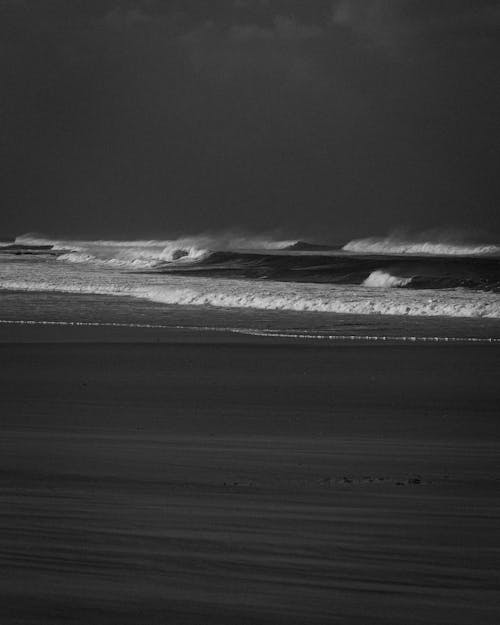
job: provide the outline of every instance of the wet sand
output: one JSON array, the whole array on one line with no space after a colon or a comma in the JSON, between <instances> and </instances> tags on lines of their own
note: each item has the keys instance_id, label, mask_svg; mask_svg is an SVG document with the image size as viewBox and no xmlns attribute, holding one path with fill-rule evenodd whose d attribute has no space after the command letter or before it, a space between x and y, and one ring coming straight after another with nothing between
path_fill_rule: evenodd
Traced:
<instances>
[{"instance_id":1,"label":"wet sand","mask_svg":"<svg viewBox=\"0 0 500 625\"><path fill-rule=\"evenodd\" d=\"M57 344L49 332L1 343L0 546L0 624L82 623L103 624L243 624L306 623L495 625L500 622L498 571L500 539L498 389L500 349L496 346L366 345L309 345L211 337L174 340L137 334L104 344L101 336L68 334Z\"/></svg>"}]
</instances>

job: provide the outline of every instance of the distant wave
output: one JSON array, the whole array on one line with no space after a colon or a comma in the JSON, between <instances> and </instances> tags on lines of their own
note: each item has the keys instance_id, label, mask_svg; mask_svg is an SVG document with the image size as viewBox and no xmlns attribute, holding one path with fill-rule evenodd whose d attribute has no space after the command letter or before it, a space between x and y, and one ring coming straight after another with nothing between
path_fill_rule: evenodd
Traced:
<instances>
[{"instance_id":1,"label":"distant wave","mask_svg":"<svg viewBox=\"0 0 500 625\"><path fill-rule=\"evenodd\" d=\"M340 249L339 246L326 245L307 242L308 241L299 240L283 248L289 251L301 251L305 252L309 251L313 252L330 251L334 251Z\"/></svg>"},{"instance_id":2,"label":"distant wave","mask_svg":"<svg viewBox=\"0 0 500 625\"><path fill-rule=\"evenodd\" d=\"M369 238L352 240L342 247L312 243L302 240L284 240L261 236L247 236L221 233L217 235L200 235L161 240L85 240L52 238L36 234L27 234L19 236L14 241L2 242L0 248L38 248L49 249L59 253L82 253L79 262L92 262L94 258L98 260L117 260L123 263L138 261L155 262L174 262L185 257L197 258L212 252L278 252L332 254L347 252L362 255L406 255L429 256L500 256L500 244L487 243L464 243L445 240L411 240L395 236L380 238Z\"/></svg>"},{"instance_id":3,"label":"distant wave","mask_svg":"<svg viewBox=\"0 0 500 625\"><path fill-rule=\"evenodd\" d=\"M35 246L12 242L8 243L0 243L0 253L5 254L24 255L22 254L30 255L37 254L41 254L58 255L52 251L53 246L49 244L43 245L37 245Z\"/></svg>"},{"instance_id":4,"label":"distant wave","mask_svg":"<svg viewBox=\"0 0 500 625\"><path fill-rule=\"evenodd\" d=\"M101 240L57 239L35 234L26 234L16 237L15 243L27 245L52 245L54 249L77 250L88 247L119 248L171 248L176 246L180 249L188 247L208 248L214 250L249 250L253 249L262 250L272 250L285 249L298 243L298 240L280 240L258 235L241 235L229 233L205 234L167 239L129 240L105 239Z\"/></svg>"},{"instance_id":5,"label":"distant wave","mask_svg":"<svg viewBox=\"0 0 500 625\"><path fill-rule=\"evenodd\" d=\"M105 248L103 247L94 254L74 251L60 254L57 260L73 263L87 263L102 266L129 269L144 269L157 267L167 263L184 262L200 260L206 257L211 253L207 250L199 249L195 247L184 247L180 248L175 245L171 246L166 246L160 251L146 251L128 246L125 250L115 251L110 255L105 253Z\"/></svg>"},{"instance_id":6,"label":"distant wave","mask_svg":"<svg viewBox=\"0 0 500 625\"><path fill-rule=\"evenodd\" d=\"M23 235L7 248L1 248L0 253L55 255L60 262L74 264L93 265L104 269L186 275L202 277L345 285L362 285L367 287L417 289L451 289L460 288L487 291L500 291L500 255L446 255L438 256L409 254L405 255L357 253L319 246L302 241L276 241L261 237L198 236L167 240L143 240L133 241L99 240L93 241L50 239L37 235Z\"/></svg>"},{"instance_id":7,"label":"distant wave","mask_svg":"<svg viewBox=\"0 0 500 625\"><path fill-rule=\"evenodd\" d=\"M385 238L370 238L353 240L342 247L343 251L353 252L359 254L382 254L386 255L393 254L397 255L404 254L422 255L445 256L473 256L500 255L500 245L492 244L473 244L448 242L418 241L409 241L391 237Z\"/></svg>"},{"instance_id":8,"label":"distant wave","mask_svg":"<svg viewBox=\"0 0 500 625\"><path fill-rule=\"evenodd\" d=\"M282 240L275 240L262 236L243 236L230 234L203 235L166 240L89 240L53 239L38 234L25 234L16 238L15 245L32 250L49 249L56 253L61 261L76 263L86 263L119 268L143 269L156 267L171 263L198 261L209 256L213 251L234 250L283 250L295 245L298 241Z\"/></svg>"}]
</instances>

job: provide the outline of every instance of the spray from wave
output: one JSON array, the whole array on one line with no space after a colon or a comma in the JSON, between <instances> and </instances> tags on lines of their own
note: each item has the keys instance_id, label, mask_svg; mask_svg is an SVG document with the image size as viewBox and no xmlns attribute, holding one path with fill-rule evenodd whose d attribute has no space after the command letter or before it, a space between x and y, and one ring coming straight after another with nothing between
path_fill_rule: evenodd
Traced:
<instances>
[{"instance_id":1,"label":"spray from wave","mask_svg":"<svg viewBox=\"0 0 500 625\"><path fill-rule=\"evenodd\" d=\"M394 254L345 252L331 247L314 245L301 241L277 240L267 237L246 237L227 235L205 235L165 240L139 240L135 241L50 239L39 235L25 235L18 237L14 245L0 249L1 254L50 256L68 265L145 273L190 275L208 278L231 278L257 281L268 280L284 282L358 285L367 287L421 289L447 289L462 288L480 291L500 292L500 255L483 254L478 256L460 255L401 254L396 260ZM363 249L372 249L365 241Z\"/></svg>"},{"instance_id":2,"label":"spray from wave","mask_svg":"<svg viewBox=\"0 0 500 625\"><path fill-rule=\"evenodd\" d=\"M269 251L286 249L296 244L295 240L277 240L264 236L249 236L238 234L225 233L217 235L206 234L195 236L189 236L168 240L79 240L48 238L43 235L27 234L16 237L15 245L38 247L50 247L52 251L58 252L58 260L73 263L83 263L120 268L144 269L158 267L171 263L192 263L205 259L215 251L238 250L248 251L259 250Z\"/></svg>"},{"instance_id":3,"label":"spray from wave","mask_svg":"<svg viewBox=\"0 0 500 625\"><path fill-rule=\"evenodd\" d=\"M399 287L403 287L411 283L412 278L405 278L394 276L389 273L380 270L376 270L369 275L363 283L363 286L372 287L388 288Z\"/></svg>"},{"instance_id":4,"label":"spray from wave","mask_svg":"<svg viewBox=\"0 0 500 625\"><path fill-rule=\"evenodd\" d=\"M460 238L457 234L430 232L412 236L401 233L397 233L381 238L375 237L353 240L342 247L344 251L360 254L391 255L464 256L495 256L500 255L500 244L482 242Z\"/></svg>"}]
</instances>

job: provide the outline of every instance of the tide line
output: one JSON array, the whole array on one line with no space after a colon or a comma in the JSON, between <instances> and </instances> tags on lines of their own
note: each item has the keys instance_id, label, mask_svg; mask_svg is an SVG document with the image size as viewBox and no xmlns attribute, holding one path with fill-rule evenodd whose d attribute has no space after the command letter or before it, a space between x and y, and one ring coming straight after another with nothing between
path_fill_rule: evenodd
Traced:
<instances>
[{"instance_id":1,"label":"tide line","mask_svg":"<svg viewBox=\"0 0 500 625\"><path fill-rule=\"evenodd\" d=\"M34 320L14 320L0 319L0 325L83 327L121 328L138 329L174 330L228 333L246 335L267 338L311 340L315 341L346 342L352 341L363 342L429 343L459 343L496 344L500 343L500 338L492 337L467 337L425 336L371 335L319 334L291 332L280 330L261 330L253 328L245 328L206 326L192 326L137 323L109 322L74 321Z\"/></svg>"}]
</instances>

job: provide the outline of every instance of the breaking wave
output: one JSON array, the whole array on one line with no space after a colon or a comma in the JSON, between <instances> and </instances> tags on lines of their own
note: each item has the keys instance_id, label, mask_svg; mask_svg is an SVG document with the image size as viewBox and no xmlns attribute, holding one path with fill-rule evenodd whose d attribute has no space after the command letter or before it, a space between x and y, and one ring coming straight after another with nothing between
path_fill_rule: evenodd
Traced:
<instances>
[{"instance_id":1,"label":"breaking wave","mask_svg":"<svg viewBox=\"0 0 500 625\"><path fill-rule=\"evenodd\" d=\"M88 265L105 269L210 278L228 278L244 280L326 284L333 285L359 285L369 287L411 289L471 289L477 291L500 291L500 256L485 253L474 255L469 247L470 254L451 254L436 256L429 254L408 254L394 255L395 247L389 248L394 253L368 253L372 241L376 241L387 251L387 240L366 240L358 243L366 252L357 253L332 247L309 244L303 241L274 240L263 237L245 237L204 235L167 240L140 240L136 241L48 239L39 235L22 235L12 244L0 249L1 254L53 256L62 263L73 265Z\"/></svg>"},{"instance_id":2,"label":"breaking wave","mask_svg":"<svg viewBox=\"0 0 500 625\"><path fill-rule=\"evenodd\" d=\"M402 238L368 239L350 242L344 249L262 236L247 237L238 235L204 235L161 240L139 240L131 241L54 239L34 234L21 236L0 246L1 270L0 289L57 292L137 298L171 306L224 308L228 309L330 313L353 315L385 315L431 317L459 317L500 319L500 248L494 245L482 246L421 242L405 243Z\"/></svg>"},{"instance_id":3,"label":"breaking wave","mask_svg":"<svg viewBox=\"0 0 500 625\"><path fill-rule=\"evenodd\" d=\"M47 291L134 297L170 305L240 309L251 309L275 311L316 312L362 315L439 316L500 319L500 295L495 293L472 293L465 291L430 292L401 289L392 290L390 296L382 289L374 289L316 285L269 282L251 282L240 280L227 280L171 277L165 277L167 281L144 286L135 279L140 276L134 276L131 282L110 281L105 284L97 275L94 283L91 278L80 279L70 275L66 281L60 279L31 281L15 279L2 281L1 287L5 289L29 291Z\"/></svg>"},{"instance_id":4,"label":"breaking wave","mask_svg":"<svg viewBox=\"0 0 500 625\"><path fill-rule=\"evenodd\" d=\"M87 263L96 265L120 268L141 269L153 268L161 265L165 263L184 262L201 260L210 254L209 250L200 249L193 247L179 247L176 245L167 245L161 250L127 247L124 249L113 250L110 257L106 249L101 248L93 254L74 251L60 254L57 260L73 263Z\"/></svg>"},{"instance_id":5,"label":"breaking wave","mask_svg":"<svg viewBox=\"0 0 500 625\"><path fill-rule=\"evenodd\" d=\"M213 251L234 250L280 250L290 248L298 241L276 240L261 236L250 237L230 234L214 235L203 235L166 240L85 240L53 239L34 234L25 234L16 238L13 246L34 249L49 249L58 256L58 260L74 263L83 263L122 268L140 269L153 268L170 263L196 262L208 257Z\"/></svg>"},{"instance_id":6,"label":"breaking wave","mask_svg":"<svg viewBox=\"0 0 500 625\"><path fill-rule=\"evenodd\" d=\"M397 277L383 271L377 270L370 274L366 280L364 280L363 285L369 287L383 287L387 288L398 287L403 287L411 283L412 278L405 278Z\"/></svg>"},{"instance_id":7,"label":"breaking wave","mask_svg":"<svg viewBox=\"0 0 500 625\"><path fill-rule=\"evenodd\" d=\"M500 245L492 244L474 244L432 241L413 241L389 237L384 238L370 238L353 240L342 247L344 251L360 254L383 254L387 255L391 254L398 255L405 254L420 255L443 256L491 256L500 255Z\"/></svg>"},{"instance_id":8,"label":"breaking wave","mask_svg":"<svg viewBox=\"0 0 500 625\"><path fill-rule=\"evenodd\" d=\"M289 291L276 288L247 291L206 288L173 288L155 287L134 294L160 303L196 306L208 306L228 308L251 308L263 310L283 310L301 312L319 312L370 315L376 314L387 315L475 317L485 317L500 318L500 297L491 298L485 297L472 300L468 298L440 298L406 297L401 299L382 297L375 298L361 292L357 297L353 297L352 291L344 289L334 290L324 295Z\"/></svg>"}]
</instances>

